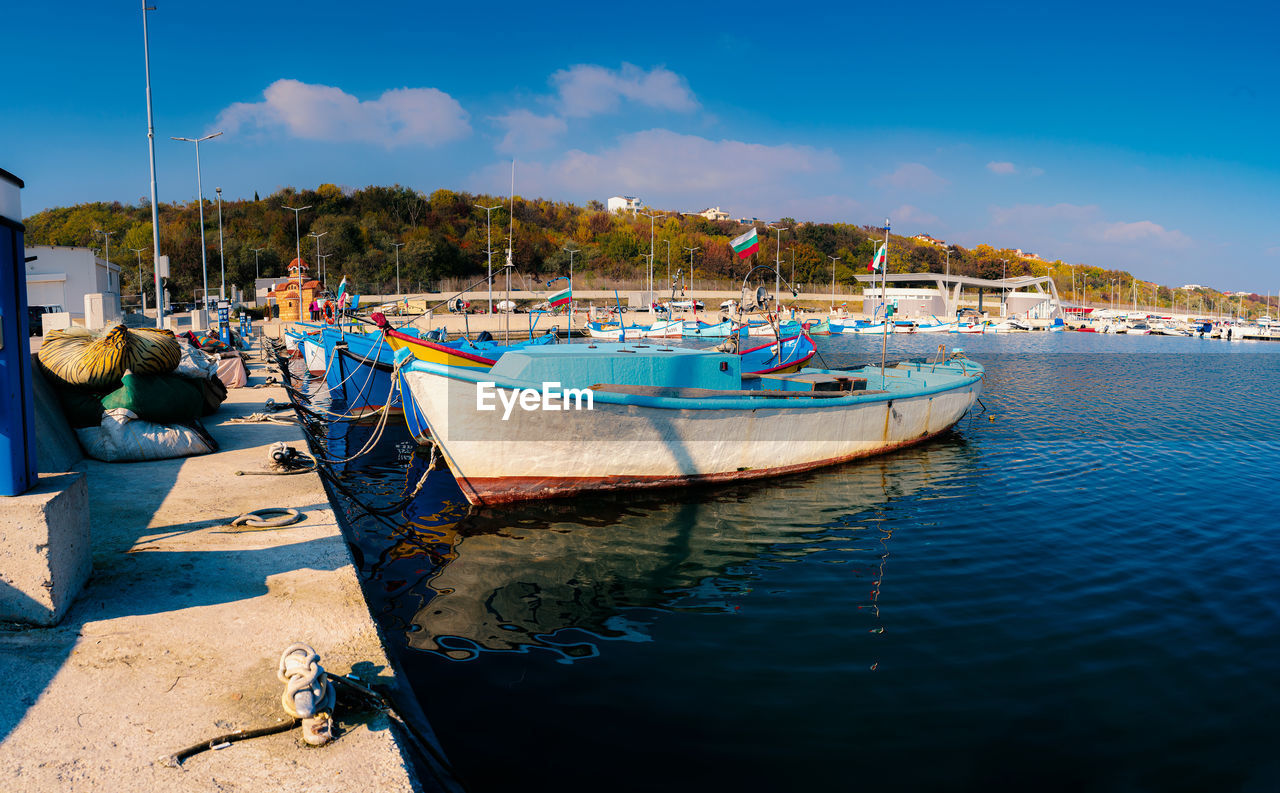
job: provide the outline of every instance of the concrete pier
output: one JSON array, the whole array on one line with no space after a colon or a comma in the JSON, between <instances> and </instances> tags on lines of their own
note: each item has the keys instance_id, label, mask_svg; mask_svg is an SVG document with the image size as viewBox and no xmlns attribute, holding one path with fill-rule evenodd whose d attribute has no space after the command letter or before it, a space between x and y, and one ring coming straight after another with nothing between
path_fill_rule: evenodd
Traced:
<instances>
[{"instance_id":1,"label":"concrete pier","mask_svg":"<svg viewBox=\"0 0 1280 793\"><path fill-rule=\"evenodd\" d=\"M202 457L124 464L85 461L76 467L87 482L92 524L93 576L57 627L28 629L0 625L0 677L6 681L6 696L0 698L0 789L20 791L235 791L239 793L293 791L392 792L441 788L434 779L416 780L385 714L342 725L340 738L319 750L303 746L297 730L241 742L191 757L181 768L164 767L159 758L223 733L272 725L284 718L276 669L280 653L294 641L312 643L330 672L355 674L368 684L397 683L362 594L355 568L319 477L314 473L289 476L236 476L235 471L263 469L269 444L279 440L306 449L300 428L268 424L230 424L228 419L261 410L265 398L288 399L282 388L234 389L218 413L203 421L222 449ZM280 529L235 529L228 524L246 510L290 506L306 513L304 522ZM270 373L258 364L251 385Z\"/></svg>"}]
</instances>

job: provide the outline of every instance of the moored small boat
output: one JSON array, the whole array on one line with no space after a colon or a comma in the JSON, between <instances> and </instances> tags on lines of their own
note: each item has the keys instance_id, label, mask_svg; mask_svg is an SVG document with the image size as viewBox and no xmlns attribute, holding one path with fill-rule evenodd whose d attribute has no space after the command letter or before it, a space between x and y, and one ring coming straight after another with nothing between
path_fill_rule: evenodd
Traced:
<instances>
[{"instance_id":1,"label":"moored small boat","mask_svg":"<svg viewBox=\"0 0 1280 793\"><path fill-rule=\"evenodd\" d=\"M964 358L841 371L807 368L797 373L744 377L737 355L666 347L638 349L633 345L603 344L542 347L508 353L488 372L415 360L403 363L403 379L421 407L442 454L466 498L477 505L562 496L582 491L644 488L771 477L839 463L917 443L949 430L980 396L983 367Z\"/></svg>"}]
</instances>

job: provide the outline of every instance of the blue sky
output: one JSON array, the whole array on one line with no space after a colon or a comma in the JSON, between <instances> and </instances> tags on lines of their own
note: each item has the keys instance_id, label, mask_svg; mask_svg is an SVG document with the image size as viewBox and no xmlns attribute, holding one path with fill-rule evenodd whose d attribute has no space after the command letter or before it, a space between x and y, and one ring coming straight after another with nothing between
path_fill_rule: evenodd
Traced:
<instances>
[{"instance_id":1,"label":"blue sky","mask_svg":"<svg viewBox=\"0 0 1280 793\"><path fill-rule=\"evenodd\" d=\"M194 152L168 137L226 132L201 148L206 194L249 197L285 186L405 184L428 192L439 187L506 193L514 157L518 193L579 202L630 193L661 209L693 211L717 205L736 216L873 223L889 216L897 233L923 232L968 246L984 242L1076 262L1128 269L1165 284L1206 283L1220 288L1280 291L1280 160L1275 143L1280 115L1275 9L1262 6L1159 4L902 4L830 9L743 4L504 4L167 2L150 15L160 199L189 200L195 196ZM148 192L140 10L135 2L22 3L5 10L8 84L0 121L0 165L25 179L24 210L95 200L137 201Z\"/></svg>"}]
</instances>

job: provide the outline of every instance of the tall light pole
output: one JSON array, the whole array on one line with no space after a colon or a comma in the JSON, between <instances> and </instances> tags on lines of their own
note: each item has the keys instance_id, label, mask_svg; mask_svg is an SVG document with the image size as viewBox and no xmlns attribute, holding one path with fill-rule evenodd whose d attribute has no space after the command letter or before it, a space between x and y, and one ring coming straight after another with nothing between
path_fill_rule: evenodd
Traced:
<instances>
[{"instance_id":1,"label":"tall light pole","mask_svg":"<svg viewBox=\"0 0 1280 793\"><path fill-rule=\"evenodd\" d=\"M1002 308L1001 315L1002 317L1007 316L1007 259L1001 259L1002 263Z\"/></svg>"},{"instance_id":2,"label":"tall light pole","mask_svg":"<svg viewBox=\"0 0 1280 793\"><path fill-rule=\"evenodd\" d=\"M328 254L318 254L317 256L322 272L327 273L327 259L333 255L333 252Z\"/></svg>"},{"instance_id":3,"label":"tall light pole","mask_svg":"<svg viewBox=\"0 0 1280 793\"><path fill-rule=\"evenodd\" d=\"M653 296L653 267L655 251L654 250L654 219L664 213L652 213L654 214L636 212L639 215L649 217L651 221L651 250L649 256L648 291L648 298L646 304L646 309L652 312Z\"/></svg>"},{"instance_id":4,"label":"tall light pole","mask_svg":"<svg viewBox=\"0 0 1280 793\"><path fill-rule=\"evenodd\" d=\"M159 264L160 253L156 174L155 167L154 127L153 125L149 61L149 44L147 12L155 9L147 6L147 0L142 0L142 11L144 26L144 64L145 70L149 157L150 167L150 199L152 220L153 252L153 267L156 301L156 329L162 328L164 323L163 317L162 280Z\"/></svg>"},{"instance_id":5,"label":"tall light pole","mask_svg":"<svg viewBox=\"0 0 1280 793\"><path fill-rule=\"evenodd\" d=\"M259 248L252 249L255 254L255 283L254 287L256 296L257 285L256 281L260 278L260 252L266 249L261 247Z\"/></svg>"},{"instance_id":6,"label":"tall light pole","mask_svg":"<svg viewBox=\"0 0 1280 793\"><path fill-rule=\"evenodd\" d=\"M502 205L498 205L493 207L486 207L479 205L473 205L487 212L486 213L487 257L488 257L488 313L492 314L493 310L492 291L492 261L491 226L491 212L502 207Z\"/></svg>"},{"instance_id":7,"label":"tall light pole","mask_svg":"<svg viewBox=\"0 0 1280 793\"><path fill-rule=\"evenodd\" d=\"M789 229L786 227L774 226L770 223L769 227L777 232L776 236L775 253L775 287L774 300L776 309L778 298L780 291L780 231Z\"/></svg>"},{"instance_id":8,"label":"tall light pole","mask_svg":"<svg viewBox=\"0 0 1280 793\"><path fill-rule=\"evenodd\" d=\"M199 143L219 136L223 133L220 131L203 137L197 138L175 137L171 135L171 139L180 141L191 142L195 144L200 232L201 236L201 251L203 282L203 290L200 309L203 325L207 326L207 294L208 290L207 277L207 254L205 238L205 226L203 216L203 200L199 151Z\"/></svg>"},{"instance_id":9,"label":"tall light pole","mask_svg":"<svg viewBox=\"0 0 1280 793\"><path fill-rule=\"evenodd\" d=\"M310 232L308 236L315 238L316 242L316 257L318 269L321 268L322 264L320 250L320 237L327 235L328 231L317 234L314 232ZM324 288L324 282L322 276L321 283L322 291Z\"/></svg>"},{"instance_id":10,"label":"tall light pole","mask_svg":"<svg viewBox=\"0 0 1280 793\"><path fill-rule=\"evenodd\" d=\"M302 262L300 256L300 212L312 208L312 204L299 208L295 208L282 205L282 208L295 212L296 258L298 262L298 292L297 296L298 304L298 321L302 321Z\"/></svg>"},{"instance_id":11,"label":"tall light pole","mask_svg":"<svg viewBox=\"0 0 1280 793\"><path fill-rule=\"evenodd\" d=\"M690 291L694 290L693 273L693 253L701 249L700 246L690 247L682 246L684 250L689 251L690 263L690 278L689 282L690 286ZM696 298L690 298L693 299L696 306Z\"/></svg>"},{"instance_id":12,"label":"tall light pole","mask_svg":"<svg viewBox=\"0 0 1280 793\"><path fill-rule=\"evenodd\" d=\"M395 250L396 285L396 294L398 298L401 294L400 287L400 262L399 249L405 245L405 243L397 243L393 242L391 244Z\"/></svg>"},{"instance_id":13,"label":"tall light pole","mask_svg":"<svg viewBox=\"0 0 1280 793\"><path fill-rule=\"evenodd\" d=\"M215 187L215 192L217 201L218 215L219 238L220 258L221 275L220 296L220 301L226 301L225 286L225 261L223 231L221 207L221 187Z\"/></svg>"},{"instance_id":14,"label":"tall light pole","mask_svg":"<svg viewBox=\"0 0 1280 793\"><path fill-rule=\"evenodd\" d=\"M832 313L834 310L835 284L835 274L836 262L840 260L842 257L828 255L828 258L832 260L832 286L831 309Z\"/></svg>"},{"instance_id":15,"label":"tall light pole","mask_svg":"<svg viewBox=\"0 0 1280 793\"><path fill-rule=\"evenodd\" d=\"M945 275L949 278L949 256L953 246L948 245L945 249L946 257Z\"/></svg>"},{"instance_id":16,"label":"tall light pole","mask_svg":"<svg viewBox=\"0 0 1280 793\"><path fill-rule=\"evenodd\" d=\"M147 248L130 248L131 251L135 252L137 259L139 288L141 308L145 311L145 300L142 283L142 275L140 254Z\"/></svg>"},{"instance_id":17,"label":"tall light pole","mask_svg":"<svg viewBox=\"0 0 1280 793\"><path fill-rule=\"evenodd\" d=\"M578 249L574 249L565 247L562 249L570 254L569 278L570 296L569 310L570 322L570 328L571 326L573 307L573 299L572 295L573 287L573 258L576 253L581 251ZM621 317L620 319L620 327L621 325Z\"/></svg>"},{"instance_id":18,"label":"tall light pole","mask_svg":"<svg viewBox=\"0 0 1280 793\"><path fill-rule=\"evenodd\" d=\"M668 239L664 239L664 243L666 244L667 248L668 279L667 280L669 285L671 282L671 262L670 258L671 246L671 241Z\"/></svg>"},{"instance_id":19,"label":"tall light pole","mask_svg":"<svg viewBox=\"0 0 1280 793\"><path fill-rule=\"evenodd\" d=\"M94 229L94 233L101 234L104 238L104 257L108 264L108 273L110 272L109 243L109 237L116 232L110 231L106 231L98 229Z\"/></svg>"}]
</instances>

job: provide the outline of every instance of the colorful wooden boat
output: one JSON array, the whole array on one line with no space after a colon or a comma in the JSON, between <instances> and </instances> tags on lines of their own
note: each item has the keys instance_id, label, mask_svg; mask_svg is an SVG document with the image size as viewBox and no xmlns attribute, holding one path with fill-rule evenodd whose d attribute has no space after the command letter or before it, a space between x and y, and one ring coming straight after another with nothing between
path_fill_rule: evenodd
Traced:
<instances>
[{"instance_id":1,"label":"colorful wooden boat","mask_svg":"<svg viewBox=\"0 0 1280 793\"><path fill-rule=\"evenodd\" d=\"M647 488L765 478L844 462L925 441L952 428L980 395L983 367L963 357L932 363L922 361L844 371L804 369L796 373L744 377L739 356L707 351L615 344L543 346L506 354L489 372L416 360L405 361L403 379L424 413L435 441L467 500L476 505L565 496L582 491Z\"/></svg>"}]
</instances>

